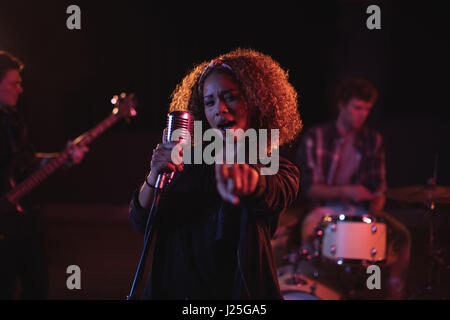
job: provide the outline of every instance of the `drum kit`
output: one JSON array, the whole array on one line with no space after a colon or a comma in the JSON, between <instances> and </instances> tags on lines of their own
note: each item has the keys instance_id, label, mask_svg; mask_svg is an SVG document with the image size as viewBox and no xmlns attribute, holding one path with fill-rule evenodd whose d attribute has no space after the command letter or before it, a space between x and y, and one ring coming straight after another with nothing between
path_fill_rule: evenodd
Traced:
<instances>
[{"instance_id":1,"label":"drum kit","mask_svg":"<svg viewBox=\"0 0 450 320\"><path fill-rule=\"evenodd\" d=\"M430 179L426 185L416 185L388 190L387 198L409 204L419 203L424 205L426 212L429 217L428 250L428 272L427 283L421 291L413 294L410 299L442 299L440 287L441 281L440 277L442 269L449 269L450 267L445 265L442 248L437 248L435 243L436 233L437 204L450 204L450 186L438 186L436 183L436 174Z\"/></svg>"},{"instance_id":2,"label":"drum kit","mask_svg":"<svg viewBox=\"0 0 450 320\"><path fill-rule=\"evenodd\" d=\"M386 221L373 215L351 216L337 213L333 215L325 215L316 229L312 246L304 247L289 253L286 257L289 264L279 267L278 273L281 292L285 300L333 300L356 299L355 292L355 284L359 283L365 286L368 275L365 271L369 265L383 265L387 264L388 250L387 236L388 232ZM427 284L422 292L414 294L410 299L440 299L439 291L440 272L444 267L442 255L442 250L435 248L435 226L436 204L450 204L450 187L436 185L432 179L430 184L410 186L387 190L386 198L407 203L418 203L425 204L426 210L430 217L429 222L429 232L428 255L430 260ZM340 282L336 285L336 278L341 278ZM342 275L350 276L342 279ZM332 265L335 271L330 271Z\"/></svg>"},{"instance_id":3,"label":"drum kit","mask_svg":"<svg viewBox=\"0 0 450 320\"><path fill-rule=\"evenodd\" d=\"M337 215L325 215L316 229L312 246L304 246L299 250L290 253L287 258L288 264L278 269L280 289L285 300L332 300L351 299L355 298L354 288L357 282L365 284L366 282L361 279L364 270L370 265L385 263L387 258L387 227L385 221L381 218L366 214L362 216L350 216L343 214Z\"/></svg>"}]
</instances>

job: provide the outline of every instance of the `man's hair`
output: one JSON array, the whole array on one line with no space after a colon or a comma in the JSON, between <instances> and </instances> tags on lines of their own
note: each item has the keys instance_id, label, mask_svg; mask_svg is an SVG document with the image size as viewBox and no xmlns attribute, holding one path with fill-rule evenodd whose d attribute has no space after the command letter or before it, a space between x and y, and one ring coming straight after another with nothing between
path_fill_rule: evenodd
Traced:
<instances>
[{"instance_id":1,"label":"man's hair","mask_svg":"<svg viewBox=\"0 0 450 320\"><path fill-rule=\"evenodd\" d=\"M338 107L339 103L345 104L353 98L361 99L361 100L374 103L378 96L378 92L376 88L373 83L366 79L361 77L351 77L339 83L335 88L333 93L332 102L333 107L337 113L339 109Z\"/></svg>"},{"instance_id":2,"label":"man's hair","mask_svg":"<svg viewBox=\"0 0 450 320\"><path fill-rule=\"evenodd\" d=\"M0 50L0 81L2 81L6 74L9 70L14 69L20 71L24 68L24 64L16 57L9 53L5 51Z\"/></svg>"}]
</instances>

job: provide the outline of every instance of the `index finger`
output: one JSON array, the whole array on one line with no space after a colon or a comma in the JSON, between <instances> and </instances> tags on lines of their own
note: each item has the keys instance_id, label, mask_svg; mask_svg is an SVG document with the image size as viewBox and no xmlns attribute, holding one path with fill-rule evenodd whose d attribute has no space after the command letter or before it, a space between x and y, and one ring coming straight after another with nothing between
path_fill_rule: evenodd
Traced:
<instances>
[{"instance_id":1,"label":"index finger","mask_svg":"<svg viewBox=\"0 0 450 320\"><path fill-rule=\"evenodd\" d=\"M221 164L215 164L215 173L216 179L218 182L222 182L224 179L223 180L223 175L222 171Z\"/></svg>"},{"instance_id":2,"label":"index finger","mask_svg":"<svg viewBox=\"0 0 450 320\"><path fill-rule=\"evenodd\" d=\"M229 171L226 165L224 164L217 164L216 162L215 166L215 170L216 176L217 181L220 182L224 183L225 179L228 178L229 174Z\"/></svg>"},{"instance_id":3,"label":"index finger","mask_svg":"<svg viewBox=\"0 0 450 320\"><path fill-rule=\"evenodd\" d=\"M163 131L162 142L164 143L168 142L168 136L167 138L168 132L168 128L166 127Z\"/></svg>"}]
</instances>

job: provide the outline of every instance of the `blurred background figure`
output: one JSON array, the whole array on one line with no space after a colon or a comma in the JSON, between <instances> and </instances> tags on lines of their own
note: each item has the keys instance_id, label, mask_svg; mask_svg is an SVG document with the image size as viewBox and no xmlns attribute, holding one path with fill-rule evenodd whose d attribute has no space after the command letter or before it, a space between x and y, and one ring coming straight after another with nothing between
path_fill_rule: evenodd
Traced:
<instances>
[{"instance_id":1,"label":"blurred background figure","mask_svg":"<svg viewBox=\"0 0 450 320\"><path fill-rule=\"evenodd\" d=\"M334 103L338 117L333 121L312 127L303 136L297 152L297 162L302 172L301 191L307 202L306 212L301 225L301 239L302 247L312 250L316 230L324 216L351 216L362 217L366 215L378 217L387 222L387 242L389 246L389 257L387 263L390 267L387 299L401 299L404 287L410 257L411 239L410 233L402 223L383 210L386 200L386 188L385 151L381 134L371 129L364 124L378 96L377 90L371 82L363 78L352 77L339 83L334 93ZM353 238L355 242L364 240Z\"/></svg>"},{"instance_id":2,"label":"blurred background figure","mask_svg":"<svg viewBox=\"0 0 450 320\"><path fill-rule=\"evenodd\" d=\"M30 198L26 197L16 206L8 202L3 196L14 187L16 183L24 179L50 159L59 155L58 153L36 153L33 148L28 138L25 124L17 107L19 96L23 93L21 73L24 66L19 59L4 51L0 51L0 193L2 197L0 211L0 299L11 299L15 298L28 299L46 299L48 292L48 278L44 239L38 212L33 206ZM70 150L70 155L65 165L69 167L82 161L87 148L79 148L69 141L67 146Z\"/></svg>"}]
</instances>

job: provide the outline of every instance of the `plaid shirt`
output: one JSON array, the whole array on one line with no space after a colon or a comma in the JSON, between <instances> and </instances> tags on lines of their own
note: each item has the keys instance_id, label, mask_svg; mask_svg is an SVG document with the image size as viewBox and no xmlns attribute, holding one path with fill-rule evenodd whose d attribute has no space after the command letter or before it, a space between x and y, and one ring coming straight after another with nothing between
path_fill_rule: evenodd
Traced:
<instances>
[{"instance_id":1,"label":"plaid shirt","mask_svg":"<svg viewBox=\"0 0 450 320\"><path fill-rule=\"evenodd\" d=\"M342 140L336 126L336 122L329 122L309 129L302 138L300 145L296 152L296 161L300 168L301 178L301 193L306 194L309 188L315 183L332 185L332 180L340 157L339 150L340 144ZM363 185L372 192L381 193L386 192L385 153L381 134L365 126L355 134L354 146L361 157L358 169L351 178L351 185Z\"/></svg>"}]
</instances>

